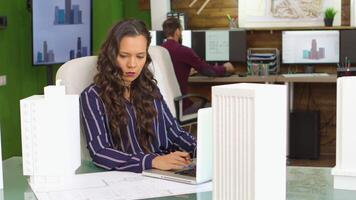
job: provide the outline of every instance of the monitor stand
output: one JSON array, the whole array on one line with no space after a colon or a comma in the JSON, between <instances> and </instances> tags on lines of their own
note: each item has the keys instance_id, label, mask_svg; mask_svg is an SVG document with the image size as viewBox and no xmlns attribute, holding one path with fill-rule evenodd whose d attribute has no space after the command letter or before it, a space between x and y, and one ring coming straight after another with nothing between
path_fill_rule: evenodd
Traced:
<instances>
[{"instance_id":1,"label":"monitor stand","mask_svg":"<svg viewBox=\"0 0 356 200\"><path fill-rule=\"evenodd\" d=\"M305 65L304 68L304 73L314 73L315 71L315 66L313 65Z\"/></svg>"}]
</instances>

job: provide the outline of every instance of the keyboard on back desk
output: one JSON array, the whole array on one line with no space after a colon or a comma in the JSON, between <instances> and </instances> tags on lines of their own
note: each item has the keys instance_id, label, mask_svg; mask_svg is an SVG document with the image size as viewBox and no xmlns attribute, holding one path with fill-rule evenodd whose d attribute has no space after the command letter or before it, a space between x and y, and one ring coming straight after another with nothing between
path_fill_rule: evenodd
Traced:
<instances>
[{"instance_id":1,"label":"keyboard on back desk","mask_svg":"<svg viewBox=\"0 0 356 200\"><path fill-rule=\"evenodd\" d=\"M282 74L283 77L287 78L302 77L325 77L330 75L327 73L297 73L295 74Z\"/></svg>"}]
</instances>

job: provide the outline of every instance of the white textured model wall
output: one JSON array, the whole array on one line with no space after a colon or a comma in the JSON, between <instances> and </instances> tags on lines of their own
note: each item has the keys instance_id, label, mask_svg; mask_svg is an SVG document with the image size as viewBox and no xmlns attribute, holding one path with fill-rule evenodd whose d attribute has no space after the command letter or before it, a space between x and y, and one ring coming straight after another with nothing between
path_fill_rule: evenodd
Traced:
<instances>
[{"instance_id":1,"label":"white textured model wall","mask_svg":"<svg viewBox=\"0 0 356 200\"><path fill-rule=\"evenodd\" d=\"M36 95L20 100L21 122L22 151L23 165L23 174L30 177L30 181L31 187L36 187L40 188L48 182L59 182L67 177L75 174L75 170L81 165L80 152L80 142L79 99L79 95L66 95L64 86L57 85L55 86L48 86L44 88L44 95Z\"/></svg>"},{"instance_id":2,"label":"white textured model wall","mask_svg":"<svg viewBox=\"0 0 356 200\"><path fill-rule=\"evenodd\" d=\"M337 189L356 190L356 160L355 156L356 150L356 131L355 127L356 105L356 77L342 77L337 79L337 125L336 129L337 133L336 144L336 166L332 169L332 173L334 177L334 188Z\"/></svg>"}]
</instances>

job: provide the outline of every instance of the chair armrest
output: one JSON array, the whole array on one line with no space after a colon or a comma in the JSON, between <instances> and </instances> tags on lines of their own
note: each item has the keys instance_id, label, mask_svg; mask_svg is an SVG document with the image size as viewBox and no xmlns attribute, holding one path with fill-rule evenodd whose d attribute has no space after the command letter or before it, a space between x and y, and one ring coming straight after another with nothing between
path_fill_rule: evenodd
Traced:
<instances>
[{"instance_id":1,"label":"chair armrest","mask_svg":"<svg viewBox=\"0 0 356 200\"><path fill-rule=\"evenodd\" d=\"M178 102L184 99L192 97L198 98L202 100L203 101L208 102L208 99L205 97L198 94L196 94L190 93L192 94L187 94L180 96L174 98L174 101L177 102Z\"/></svg>"},{"instance_id":2,"label":"chair armrest","mask_svg":"<svg viewBox=\"0 0 356 200\"><path fill-rule=\"evenodd\" d=\"M177 118L178 122L182 125L188 123L190 123L196 121L196 117L189 120L184 121L180 118L183 116L183 108L179 106L180 104L184 99L191 98L191 97L200 99L201 104L200 105L201 108L205 106L208 101L209 100L205 97L197 94L188 94L180 96L174 98L174 102Z\"/></svg>"}]
</instances>

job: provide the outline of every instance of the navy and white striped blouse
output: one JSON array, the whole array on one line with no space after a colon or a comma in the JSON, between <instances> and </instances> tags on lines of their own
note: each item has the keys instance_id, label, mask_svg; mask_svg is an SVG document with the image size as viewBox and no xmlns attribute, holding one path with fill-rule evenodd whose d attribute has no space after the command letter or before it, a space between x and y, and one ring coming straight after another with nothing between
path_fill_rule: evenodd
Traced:
<instances>
[{"instance_id":1,"label":"navy and white striped blouse","mask_svg":"<svg viewBox=\"0 0 356 200\"><path fill-rule=\"evenodd\" d=\"M108 117L102 100L99 95L99 89L96 85L91 85L82 92L80 99L82 120L87 142L87 147L94 163L98 166L110 170L114 170L140 172L143 170L152 168L152 161L156 156L164 154L173 147L177 147L182 151L188 152L192 155L195 155L196 147L196 140L188 133L181 128L170 112L164 100L158 99L154 99L154 104L157 114L153 124L155 137L150 149L152 153L146 154L140 146L134 126L136 122L134 107L130 102L125 103L125 108L128 114L127 137L122 138L120 146L122 151L115 149L109 126Z\"/></svg>"}]
</instances>

